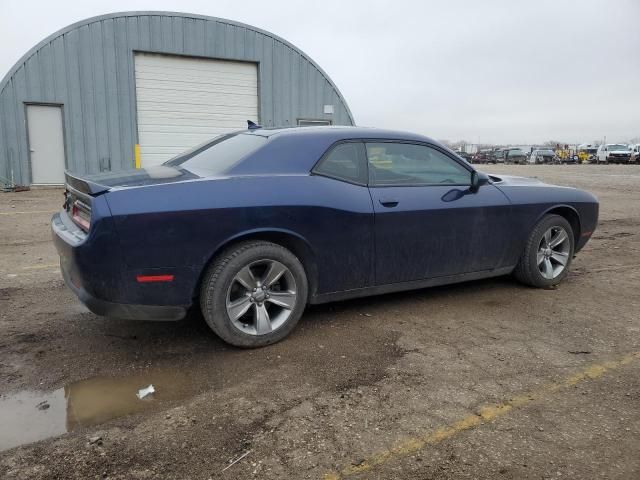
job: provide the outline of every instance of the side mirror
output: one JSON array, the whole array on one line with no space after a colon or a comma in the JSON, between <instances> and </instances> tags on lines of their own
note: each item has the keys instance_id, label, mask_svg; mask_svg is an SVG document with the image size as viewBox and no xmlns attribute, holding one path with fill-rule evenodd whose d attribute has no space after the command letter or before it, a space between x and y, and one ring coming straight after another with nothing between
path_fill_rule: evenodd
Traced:
<instances>
[{"instance_id":1,"label":"side mirror","mask_svg":"<svg viewBox=\"0 0 640 480\"><path fill-rule=\"evenodd\" d=\"M480 179L477 171L474 170L471 172L471 176L470 191L474 193L478 191L480 187Z\"/></svg>"},{"instance_id":2,"label":"side mirror","mask_svg":"<svg viewBox=\"0 0 640 480\"><path fill-rule=\"evenodd\" d=\"M490 180L489 176L485 173L474 170L471 173L471 180L469 190L472 193L476 193L481 186L489 184Z\"/></svg>"}]
</instances>

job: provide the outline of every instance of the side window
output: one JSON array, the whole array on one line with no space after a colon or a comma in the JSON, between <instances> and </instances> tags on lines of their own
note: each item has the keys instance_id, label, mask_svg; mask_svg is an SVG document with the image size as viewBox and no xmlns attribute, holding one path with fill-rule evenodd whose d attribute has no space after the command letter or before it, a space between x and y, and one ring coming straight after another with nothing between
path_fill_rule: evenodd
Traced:
<instances>
[{"instance_id":1,"label":"side window","mask_svg":"<svg viewBox=\"0 0 640 480\"><path fill-rule=\"evenodd\" d=\"M366 184L367 177L366 166L362 143L358 142L348 142L339 144L333 147L328 153L314 169L314 173L349 182L361 184Z\"/></svg>"},{"instance_id":2,"label":"side window","mask_svg":"<svg viewBox=\"0 0 640 480\"><path fill-rule=\"evenodd\" d=\"M366 150L369 163L370 185L437 184L470 185L471 172L448 156L433 148L424 145L384 142L378 143L366 143Z\"/></svg>"}]
</instances>

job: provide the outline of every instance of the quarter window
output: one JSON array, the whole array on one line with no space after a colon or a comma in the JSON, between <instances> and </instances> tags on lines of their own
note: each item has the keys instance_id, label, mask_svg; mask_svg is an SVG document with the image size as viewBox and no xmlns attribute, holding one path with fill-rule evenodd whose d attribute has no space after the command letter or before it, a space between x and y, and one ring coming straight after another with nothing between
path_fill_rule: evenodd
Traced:
<instances>
[{"instance_id":1,"label":"quarter window","mask_svg":"<svg viewBox=\"0 0 640 480\"><path fill-rule=\"evenodd\" d=\"M366 150L369 163L369 169L370 185L408 185L441 184L470 185L470 171L451 158L433 148L424 145L384 142L378 143L366 143Z\"/></svg>"},{"instance_id":2,"label":"quarter window","mask_svg":"<svg viewBox=\"0 0 640 480\"><path fill-rule=\"evenodd\" d=\"M363 145L359 142L340 143L332 148L329 152L314 169L314 173L349 182L361 184L366 184L367 175L366 170L366 163L364 158Z\"/></svg>"}]
</instances>

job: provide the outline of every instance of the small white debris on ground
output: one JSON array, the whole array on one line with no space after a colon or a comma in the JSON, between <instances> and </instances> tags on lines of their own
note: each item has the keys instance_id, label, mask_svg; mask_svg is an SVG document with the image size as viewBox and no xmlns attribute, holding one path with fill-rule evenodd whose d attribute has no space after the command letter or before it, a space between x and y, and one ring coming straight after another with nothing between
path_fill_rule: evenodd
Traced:
<instances>
[{"instance_id":1,"label":"small white debris on ground","mask_svg":"<svg viewBox=\"0 0 640 480\"><path fill-rule=\"evenodd\" d=\"M139 399L143 399L149 395L155 393L155 389L153 385L149 385L148 387L140 389L137 393L136 395Z\"/></svg>"}]
</instances>

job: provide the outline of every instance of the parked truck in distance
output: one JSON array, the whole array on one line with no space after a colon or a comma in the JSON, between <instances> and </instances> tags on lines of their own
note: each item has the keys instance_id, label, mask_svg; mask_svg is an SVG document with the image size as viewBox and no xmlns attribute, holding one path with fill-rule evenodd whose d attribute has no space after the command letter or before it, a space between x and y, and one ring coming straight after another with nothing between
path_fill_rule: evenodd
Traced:
<instances>
[{"instance_id":1,"label":"parked truck in distance","mask_svg":"<svg viewBox=\"0 0 640 480\"><path fill-rule=\"evenodd\" d=\"M627 145L621 144L602 144L597 151L597 163L630 163L631 161L632 152Z\"/></svg>"}]
</instances>

